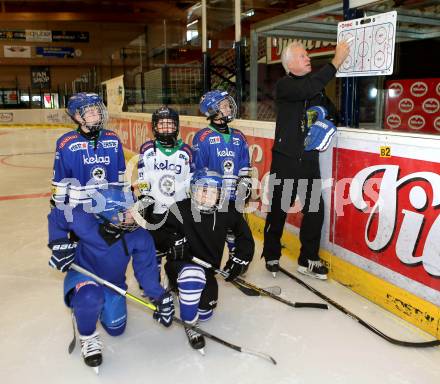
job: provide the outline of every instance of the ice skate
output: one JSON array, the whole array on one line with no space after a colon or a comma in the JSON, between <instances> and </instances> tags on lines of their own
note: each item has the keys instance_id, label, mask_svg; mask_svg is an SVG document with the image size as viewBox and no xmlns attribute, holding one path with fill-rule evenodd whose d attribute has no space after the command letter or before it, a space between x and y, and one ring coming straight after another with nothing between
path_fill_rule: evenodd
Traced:
<instances>
[{"instance_id":1,"label":"ice skate","mask_svg":"<svg viewBox=\"0 0 440 384\"><path fill-rule=\"evenodd\" d=\"M189 343L191 347L195 349L203 355L205 355L204 346L205 348L205 340L203 336L195 330L187 327L185 325L185 332L188 338ZM193 324L189 323L187 324L192 325L198 327L198 322L193 323Z\"/></svg>"},{"instance_id":2,"label":"ice skate","mask_svg":"<svg viewBox=\"0 0 440 384\"><path fill-rule=\"evenodd\" d=\"M81 353L84 359L85 364L93 368L97 375L99 372L99 367L102 363L102 343L99 336L99 334L96 330L92 335L87 336L79 335L81 346Z\"/></svg>"},{"instance_id":3,"label":"ice skate","mask_svg":"<svg viewBox=\"0 0 440 384\"><path fill-rule=\"evenodd\" d=\"M266 261L266 268L268 271L272 273L273 278L276 278L277 273L279 270L279 260L270 260Z\"/></svg>"}]
</instances>

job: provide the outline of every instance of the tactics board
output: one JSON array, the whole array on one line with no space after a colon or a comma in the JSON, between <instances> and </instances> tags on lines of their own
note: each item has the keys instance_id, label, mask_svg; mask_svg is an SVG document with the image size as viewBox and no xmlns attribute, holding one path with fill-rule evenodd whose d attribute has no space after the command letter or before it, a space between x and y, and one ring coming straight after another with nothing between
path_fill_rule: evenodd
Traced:
<instances>
[{"instance_id":1,"label":"tactics board","mask_svg":"<svg viewBox=\"0 0 440 384\"><path fill-rule=\"evenodd\" d=\"M369 76L390 75L393 71L396 29L397 11L390 12L362 18L350 20L338 23L337 41L347 40L350 41L350 54L339 69L336 76L338 77Z\"/></svg>"}]
</instances>

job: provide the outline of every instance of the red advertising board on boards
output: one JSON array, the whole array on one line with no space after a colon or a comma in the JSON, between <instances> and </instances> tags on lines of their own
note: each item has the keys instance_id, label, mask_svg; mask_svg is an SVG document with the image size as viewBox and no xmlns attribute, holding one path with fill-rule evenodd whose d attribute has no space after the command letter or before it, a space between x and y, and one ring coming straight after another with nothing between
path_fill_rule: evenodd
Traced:
<instances>
[{"instance_id":1,"label":"red advertising board on boards","mask_svg":"<svg viewBox=\"0 0 440 384\"><path fill-rule=\"evenodd\" d=\"M340 148L335 148L333 154L333 174L335 185L332 197L331 220L330 241L343 248L411 279L434 289L440 291L440 163L397 157L385 159L373 153Z\"/></svg>"},{"instance_id":2,"label":"red advertising board on boards","mask_svg":"<svg viewBox=\"0 0 440 384\"><path fill-rule=\"evenodd\" d=\"M415 131L423 133L440 133L440 78L428 78L425 79L390 80L385 83L386 94L385 101L384 128L389 129Z\"/></svg>"}]
</instances>

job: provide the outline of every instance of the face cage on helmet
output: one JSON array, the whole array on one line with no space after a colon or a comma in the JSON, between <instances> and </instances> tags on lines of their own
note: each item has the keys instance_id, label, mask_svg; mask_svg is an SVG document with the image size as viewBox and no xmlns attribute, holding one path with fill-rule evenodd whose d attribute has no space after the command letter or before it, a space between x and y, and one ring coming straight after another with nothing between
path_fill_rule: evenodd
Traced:
<instances>
[{"instance_id":1,"label":"face cage on helmet","mask_svg":"<svg viewBox=\"0 0 440 384\"><path fill-rule=\"evenodd\" d=\"M219 209L221 205L223 193L223 188L217 186L200 183L196 183L191 185L191 198L195 206L200 212L207 213L212 213ZM199 193L205 194L201 196L206 198L208 193L210 193L207 189L216 190L216 194L215 199L214 197L209 205L206 201L198 201Z\"/></svg>"},{"instance_id":2,"label":"face cage on helmet","mask_svg":"<svg viewBox=\"0 0 440 384\"><path fill-rule=\"evenodd\" d=\"M212 120L219 119L226 123L232 122L236 117L237 113L237 106L234 99L229 95L224 98L218 102L216 103L215 108L213 112ZM230 112L229 114L225 116L220 109L220 104L226 100L229 102Z\"/></svg>"},{"instance_id":3,"label":"face cage on helmet","mask_svg":"<svg viewBox=\"0 0 440 384\"><path fill-rule=\"evenodd\" d=\"M131 207L130 209L122 210L118 211L115 216L112 217L112 220L109 221L108 219L102 216L100 216L104 221L107 224L113 227L127 232L131 232L135 230L140 227L136 221L135 222L133 215L132 216L133 223L126 223L126 215L127 211L131 210Z\"/></svg>"},{"instance_id":4,"label":"face cage on helmet","mask_svg":"<svg viewBox=\"0 0 440 384\"><path fill-rule=\"evenodd\" d=\"M174 146L176 144L179 130L178 126L178 122L170 116L171 117L166 117L158 119L157 122L153 123L153 127L152 128L155 139L159 141L162 145L170 146ZM173 124L173 127L174 131L165 133L163 132L159 132L157 127L159 123L162 120L172 120ZM167 128L169 124L171 123L167 123Z\"/></svg>"},{"instance_id":5,"label":"face cage on helmet","mask_svg":"<svg viewBox=\"0 0 440 384\"><path fill-rule=\"evenodd\" d=\"M103 103L93 103L95 104L90 104L82 106L78 111L82 119L85 123L85 127L89 129L91 133L95 133L99 131L103 128L106 123L108 119L108 113L106 108ZM87 124L85 117L87 112L95 108L98 112L99 117L99 121L93 124Z\"/></svg>"}]
</instances>

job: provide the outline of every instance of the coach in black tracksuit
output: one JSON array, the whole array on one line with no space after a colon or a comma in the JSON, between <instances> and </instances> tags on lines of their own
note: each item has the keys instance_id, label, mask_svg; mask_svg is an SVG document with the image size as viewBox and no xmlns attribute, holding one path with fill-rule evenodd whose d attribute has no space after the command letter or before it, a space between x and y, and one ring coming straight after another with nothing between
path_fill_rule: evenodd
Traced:
<instances>
[{"instance_id":1,"label":"coach in black tracksuit","mask_svg":"<svg viewBox=\"0 0 440 384\"><path fill-rule=\"evenodd\" d=\"M298 271L316 278L326 279L328 270L320 261L318 254L324 214L321 193L319 161L319 151L304 152L304 141L306 134L306 111L310 106L321 105L329 111L329 119L335 118L335 108L324 94L324 88L335 75L337 70L349 53L349 45L343 41L337 45L335 56L332 61L312 75L310 61L304 48L299 42L293 42L283 51L282 62L287 74L277 82L275 90L277 116L274 143L272 150L271 176L270 180L269 199L273 190L270 209L267 215L264 232L264 245L262 255L265 259L267 269L275 274L278 270L281 253L281 238L288 210L298 195L303 205L303 219L300 230L301 248L298 263Z\"/></svg>"}]
</instances>

